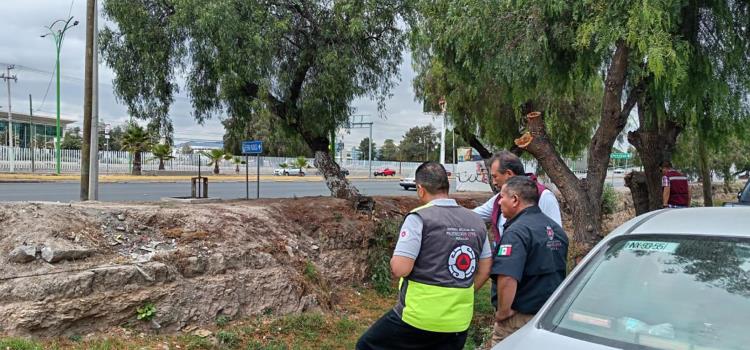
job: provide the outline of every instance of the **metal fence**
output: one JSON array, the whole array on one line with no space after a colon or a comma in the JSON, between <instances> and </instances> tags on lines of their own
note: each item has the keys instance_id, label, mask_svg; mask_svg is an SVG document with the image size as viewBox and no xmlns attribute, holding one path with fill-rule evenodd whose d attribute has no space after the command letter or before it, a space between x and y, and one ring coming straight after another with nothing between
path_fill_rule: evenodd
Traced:
<instances>
[{"instance_id":1,"label":"metal fence","mask_svg":"<svg viewBox=\"0 0 750 350\"><path fill-rule=\"evenodd\" d=\"M18 173L54 173L56 169L55 151L51 149L42 149L14 148L12 161L10 148L6 146L0 146L0 173L7 173L11 172ZM385 168L395 169L397 175L411 175L421 162L377 161L373 161L371 166L367 160L336 159L336 160L342 168L347 169L353 175L366 175L371 171L375 171ZM130 172L132 164L133 155L128 152L116 151L100 151L98 157L100 174L125 174ZM199 161L203 172L210 173L214 167L208 165L209 161L206 156L198 153L191 154L176 154L173 159L165 161L165 171L173 172L198 173ZM61 173L80 173L81 150L61 150ZM273 170L283 163L291 164L295 161L297 157L270 157L260 156L260 174L273 174ZM222 160L219 166L221 174L244 173L244 164L236 164L230 160ZM159 161L149 152L143 152L142 157L142 170L147 172L158 171ZM570 169L581 176L586 170L586 160L584 158L575 160L564 160ZM528 172L534 172L537 168L536 160L523 161ZM249 172L254 173L257 165L255 156L249 156L248 161ZM309 168L307 173L311 175L315 174L314 159L306 158ZM447 163L446 167L448 171L455 172L455 165ZM239 157L244 161L245 157Z\"/></svg>"},{"instance_id":2,"label":"metal fence","mask_svg":"<svg viewBox=\"0 0 750 350\"><path fill-rule=\"evenodd\" d=\"M0 146L0 173L54 173L56 169L55 151L51 149L42 149L14 148L12 153L8 146ZM421 162L373 161L371 167L367 160L337 160L341 167L347 169L353 174L366 175L370 172L385 168L394 169L399 175L412 173ZM166 172L175 172L198 173L199 163L203 173L210 173L213 169L213 165L208 165L209 161L207 157L196 152L192 154L176 154L173 159L164 162ZM100 151L98 157L100 174L125 174L131 171L133 155L129 152L113 151ZM80 173L81 150L61 150L61 173ZM260 174L273 174L273 170L283 163L290 164L296 161L297 157L270 157L260 156ZM231 160L221 160L219 164L220 174L244 173L245 164L236 164ZM157 171L159 166L159 161L149 152L141 153L142 164L142 170L146 172ZM247 165L253 174L257 167L256 156L249 156ZM315 173L313 158L306 158L309 167L307 173ZM448 165L448 170L452 169L452 165ZM243 162L245 157L240 157Z\"/></svg>"}]
</instances>

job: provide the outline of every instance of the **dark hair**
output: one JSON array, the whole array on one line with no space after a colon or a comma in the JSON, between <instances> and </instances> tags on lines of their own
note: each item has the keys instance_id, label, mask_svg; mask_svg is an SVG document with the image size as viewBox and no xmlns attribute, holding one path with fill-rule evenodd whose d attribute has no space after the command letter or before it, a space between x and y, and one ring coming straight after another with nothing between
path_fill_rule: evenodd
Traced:
<instances>
[{"instance_id":1,"label":"dark hair","mask_svg":"<svg viewBox=\"0 0 750 350\"><path fill-rule=\"evenodd\" d=\"M494 154L491 160L490 165L491 167L497 160L501 172L508 170L512 171L516 175L524 175L525 171L524 167L519 157L512 153L508 151L501 151Z\"/></svg>"},{"instance_id":2,"label":"dark hair","mask_svg":"<svg viewBox=\"0 0 750 350\"><path fill-rule=\"evenodd\" d=\"M535 182L526 176L513 176L504 185L508 194L512 195L516 195L526 204L537 204L539 199L539 194Z\"/></svg>"},{"instance_id":3,"label":"dark hair","mask_svg":"<svg viewBox=\"0 0 750 350\"><path fill-rule=\"evenodd\" d=\"M445 169L441 164L433 162L425 162L418 167L415 174L415 182L423 187L429 194L448 193L449 191L449 183L447 174Z\"/></svg>"},{"instance_id":4,"label":"dark hair","mask_svg":"<svg viewBox=\"0 0 750 350\"><path fill-rule=\"evenodd\" d=\"M671 161L667 160L663 160L665 161L662 161L661 166L663 168L672 168L672 164Z\"/></svg>"}]
</instances>

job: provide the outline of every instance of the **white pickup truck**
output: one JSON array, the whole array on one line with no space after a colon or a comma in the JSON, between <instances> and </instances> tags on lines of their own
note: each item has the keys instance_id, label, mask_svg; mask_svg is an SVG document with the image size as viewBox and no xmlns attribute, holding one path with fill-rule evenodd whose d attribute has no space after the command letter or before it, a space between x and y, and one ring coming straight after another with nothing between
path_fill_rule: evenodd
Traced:
<instances>
[{"instance_id":1,"label":"white pickup truck","mask_svg":"<svg viewBox=\"0 0 750 350\"><path fill-rule=\"evenodd\" d=\"M275 169L274 170L274 175L279 176L303 176L305 175L304 170L303 170L299 168L277 168Z\"/></svg>"}]
</instances>

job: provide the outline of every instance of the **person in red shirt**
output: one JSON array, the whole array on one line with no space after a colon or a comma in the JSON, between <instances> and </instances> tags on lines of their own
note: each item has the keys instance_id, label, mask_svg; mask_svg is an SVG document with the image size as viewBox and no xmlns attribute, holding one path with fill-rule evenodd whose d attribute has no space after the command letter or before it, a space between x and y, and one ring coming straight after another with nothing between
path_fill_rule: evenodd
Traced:
<instances>
[{"instance_id":1,"label":"person in red shirt","mask_svg":"<svg viewBox=\"0 0 750 350\"><path fill-rule=\"evenodd\" d=\"M685 175L673 169L672 165L670 161L663 161L661 166L662 176L662 204L664 208L686 208L690 206L691 200L691 194L688 179Z\"/></svg>"}]
</instances>

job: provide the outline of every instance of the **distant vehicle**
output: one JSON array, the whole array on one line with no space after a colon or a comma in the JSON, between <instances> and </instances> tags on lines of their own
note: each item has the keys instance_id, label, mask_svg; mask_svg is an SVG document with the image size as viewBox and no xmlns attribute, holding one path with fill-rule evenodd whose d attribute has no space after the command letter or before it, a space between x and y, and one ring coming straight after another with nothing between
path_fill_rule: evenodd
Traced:
<instances>
[{"instance_id":1,"label":"distant vehicle","mask_svg":"<svg viewBox=\"0 0 750 350\"><path fill-rule=\"evenodd\" d=\"M350 175L350 171L348 169L344 168L340 168L340 172L341 176L346 176ZM322 173L318 170L316 170L315 173L315 175L322 175Z\"/></svg>"},{"instance_id":2,"label":"distant vehicle","mask_svg":"<svg viewBox=\"0 0 750 350\"><path fill-rule=\"evenodd\" d=\"M416 188L415 177L414 173L409 176L401 179L399 183L399 184L404 190L408 190L412 188Z\"/></svg>"},{"instance_id":3,"label":"distant vehicle","mask_svg":"<svg viewBox=\"0 0 750 350\"><path fill-rule=\"evenodd\" d=\"M567 277L537 314L526 325L497 345L492 350L530 350L545 349L568 350L603 350L624 349L655 350L680 349L731 350L748 349L750 336L750 262L750 207L722 208L665 209L640 215L620 226L602 240Z\"/></svg>"},{"instance_id":4,"label":"distant vehicle","mask_svg":"<svg viewBox=\"0 0 750 350\"><path fill-rule=\"evenodd\" d=\"M380 169L374 172L373 175L376 176L395 176L396 172L395 170L388 168L383 168L385 169Z\"/></svg>"},{"instance_id":5,"label":"distant vehicle","mask_svg":"<svg viewBox=\"0 0 750 350\"><path fill-rule=\"evenodd\" d=\"M277 168L275 169L274 170L274 175L279 176L305 176L305 171L299 168Z\"/></svg>"},{"instance_id":6,"label":"distant vehicle","mask_svg":"<svg viewBox=\"0 0 750 350\"><path fill-rule=\"evenodd\" d=\"M737 198L738 198L738 202L729 202L724 204L725 207L746 206L750 206L750 180L748 180L745 185L743 190L739 192Z\"/></svg>"}]
</instances>

